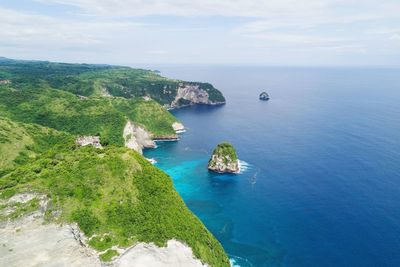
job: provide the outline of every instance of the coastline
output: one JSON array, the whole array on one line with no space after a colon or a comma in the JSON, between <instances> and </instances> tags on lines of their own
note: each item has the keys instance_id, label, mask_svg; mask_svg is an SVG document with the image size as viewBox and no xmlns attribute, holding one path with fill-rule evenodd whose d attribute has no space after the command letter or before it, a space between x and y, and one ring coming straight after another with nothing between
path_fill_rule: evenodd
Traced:
<instances>
[{"instance_id":1,"label":"coastline","mask_svg":"<svg viewBox=\"0 0 400 267\"><path fill-rule=\"evenodd\" d=\"M159 138L151 139L155 142L175 142L180 140L180 138L178 137L167 137L163 138L157 137Z\"/></svg>"},{"instance_id":2,"label":"coastline","mask_svg":"<svg viewBox=\"0 0 400 267\"><path fill-rule=\"evenodd\" d=\"M185 105L175 106L165 105L166 110L171 111L169 110L174 110L182 108L186 108L191 107L196 105L213 106L225 105L226 104L226 100L225 102L220 102L202 103L193 103Z\"/></svg>"}]
</instances>

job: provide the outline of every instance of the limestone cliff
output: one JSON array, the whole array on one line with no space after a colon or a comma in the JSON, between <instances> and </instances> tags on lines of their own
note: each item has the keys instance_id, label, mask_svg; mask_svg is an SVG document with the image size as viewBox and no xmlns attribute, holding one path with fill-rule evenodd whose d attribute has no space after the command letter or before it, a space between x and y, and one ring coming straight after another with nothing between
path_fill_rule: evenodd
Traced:
<instances>
[{"instance_id":1,"label":"limestone cliff","mask_svg":"<svg viewBox=\"0 0 400 267\"><path fill-rule=\"evenodd\" d=\"M139 267L152 266L179 266L202 267L208 266L195 257L191 248L179 241L172 239L168 241L165 247L159 247L151 243L138 243L128 247L113 246L106 251L117 251L115 255L108 258L106 264L104 256L107 252L101 253L89 246L91 239L84 234L76 223L67 223L61 224L45 221L46 212L52 207L51 201L44 194L30 193L18 194L7 200L0 200L0 204L6 207L0 211L0 216L14 215L20 207L31 207L31 203L37 203L36 209L28 212L19 217L0 222L0 236L2 240L2 246L0 246L0 258L3 266L15 267L22 266L85 266L100 267L104 266L117 267L124 267L135 266ZM61 211L52 211L52 215L60 215Z\"/></svg>"},{"instance_id":2,"label":"limestone cliff","mask_svg":"<svg viewBox=\"0 0 400 267\"><path fill-rule=\"evenodd\" d=\"M172 125L173 128L176 133L182 133L186 131L184 125L178 122L174 122Z\"/></svg>"},{"instance_id":3,"label":"limestone cliff","mask_svg":"<svg viewBox=\"0 0 400 267\"><path fill-rule=\"evenodd\" d=\"M130 121L128 121L124 128L123 135L125 142L125 146L136 151L140 153L142 153L143 148L155 148L156 146L155 142L153 141L150 133L145 130L142 126L136 126Z\"/></svg>"},{"instance_id":4,"label":"limestone cliff","mask_svg":"<svg viewBox=\"0 0 400 267\"><path fill-rule=\"evenodd\" d=\"M240 172L240 166L235 149L231 144L225 142L225 143L218 144L216 148L215 148L211 157L208 164L208 169L215 172L222 173L236 173Z\"/></svg>"},{"instance_id":5,"label":"limestone cliff","mask_svg":"<svg viewBox=\"0 0 400 267\"><path fill-rule=\"evenodd\" d=\"M211 97L209 92L215 92L201 88L199 84L185 84L181 83L176 93L175 99L173 100L171 104L166 107L171 108L175 108L193 105L196 104L215 105L224 104L226 100L222 97L216 100L212 97Z\"/></svg>"}]
</instances>

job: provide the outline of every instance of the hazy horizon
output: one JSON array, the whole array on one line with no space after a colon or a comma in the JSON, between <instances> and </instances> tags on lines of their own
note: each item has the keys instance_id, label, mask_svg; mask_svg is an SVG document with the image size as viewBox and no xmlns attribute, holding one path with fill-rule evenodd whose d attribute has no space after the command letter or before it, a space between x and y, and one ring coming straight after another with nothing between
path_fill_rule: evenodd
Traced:
<instances>
[{"instance_id":1,"label":"hazy horizon","mask_svg":"<svg viewBox=\"0 0 400 267\"><path fill-rule=\"evenodd\" d=\"M251 0L194 1L172 0L167 1L119 0L3 0L0 4L0 56L17 59L42 60L76 63L94 63L136 66L159 65L226 65L249 66L288 66L311 67L316 66L337 67L341 66L362 67L400 67L400 2L392 0L377 1L371 0L310 0L306 1L280 0L261 1Z\"/></svg>"}]
</instances>

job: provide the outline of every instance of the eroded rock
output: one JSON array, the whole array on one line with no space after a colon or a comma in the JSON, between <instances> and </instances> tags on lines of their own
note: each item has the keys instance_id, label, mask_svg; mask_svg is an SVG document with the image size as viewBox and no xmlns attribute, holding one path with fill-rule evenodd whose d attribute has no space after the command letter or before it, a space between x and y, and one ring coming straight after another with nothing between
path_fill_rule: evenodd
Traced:
<instances>
[{"instance_id":1,"label":"eroded rock","mask_svg":"<svg viewBox=\"0 0 400 267\"><path fill-rule=\"evenodd\" d=\"M97 148L102 148L102 146L100 142L100 137L98 136L81 136L76 139L76 144L81 146L85 146L90 145Z\"/></svg>"},{"instance_id":2,"label":"eroded rock","mask_svg":"<svg viewBox=\"0 0 400 267\"><path fill-rule=\"evenodd\" d=\"M142 154L142 153L143 148L155 148L156 146L155 142L152 139L152 137L150 133L145 130L142 126L137 126L132 123L134 122L128 121L124 128L123 135L125 142L125 146L138 152Z\"/></svg>"}]
</instances>

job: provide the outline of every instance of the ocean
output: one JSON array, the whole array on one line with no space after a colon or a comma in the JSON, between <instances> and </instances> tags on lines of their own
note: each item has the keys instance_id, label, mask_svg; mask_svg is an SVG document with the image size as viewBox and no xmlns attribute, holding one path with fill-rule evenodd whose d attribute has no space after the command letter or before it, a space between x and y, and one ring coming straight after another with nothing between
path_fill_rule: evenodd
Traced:
<instances>
[{"instance_id":1,"label":"ocean","mask_svg":"<svg viewBox=\"0 0 400 267\"><path fill-rule=\"evenodd\" d=\"M249 266L266 267L278 266L291 267L400 267L400 70L388 68L320 68L191 66L157 66L164 76L186 80L210 82L225 95L228 104L221 106L197 106L171 111L188 128L178 142L158 142L158 149L145 150L145 156L157 160L156 165L171 176L175 187L191 210L195 213L222 244L234 265L245 267ZM207 170L207 163L214 147L221 141L232 142L242 163L242 171L239 175L215 174ZM261 101L257 98L262 91L267 91L272 98L268 101Z\"/></svg>"}]
</instances>

